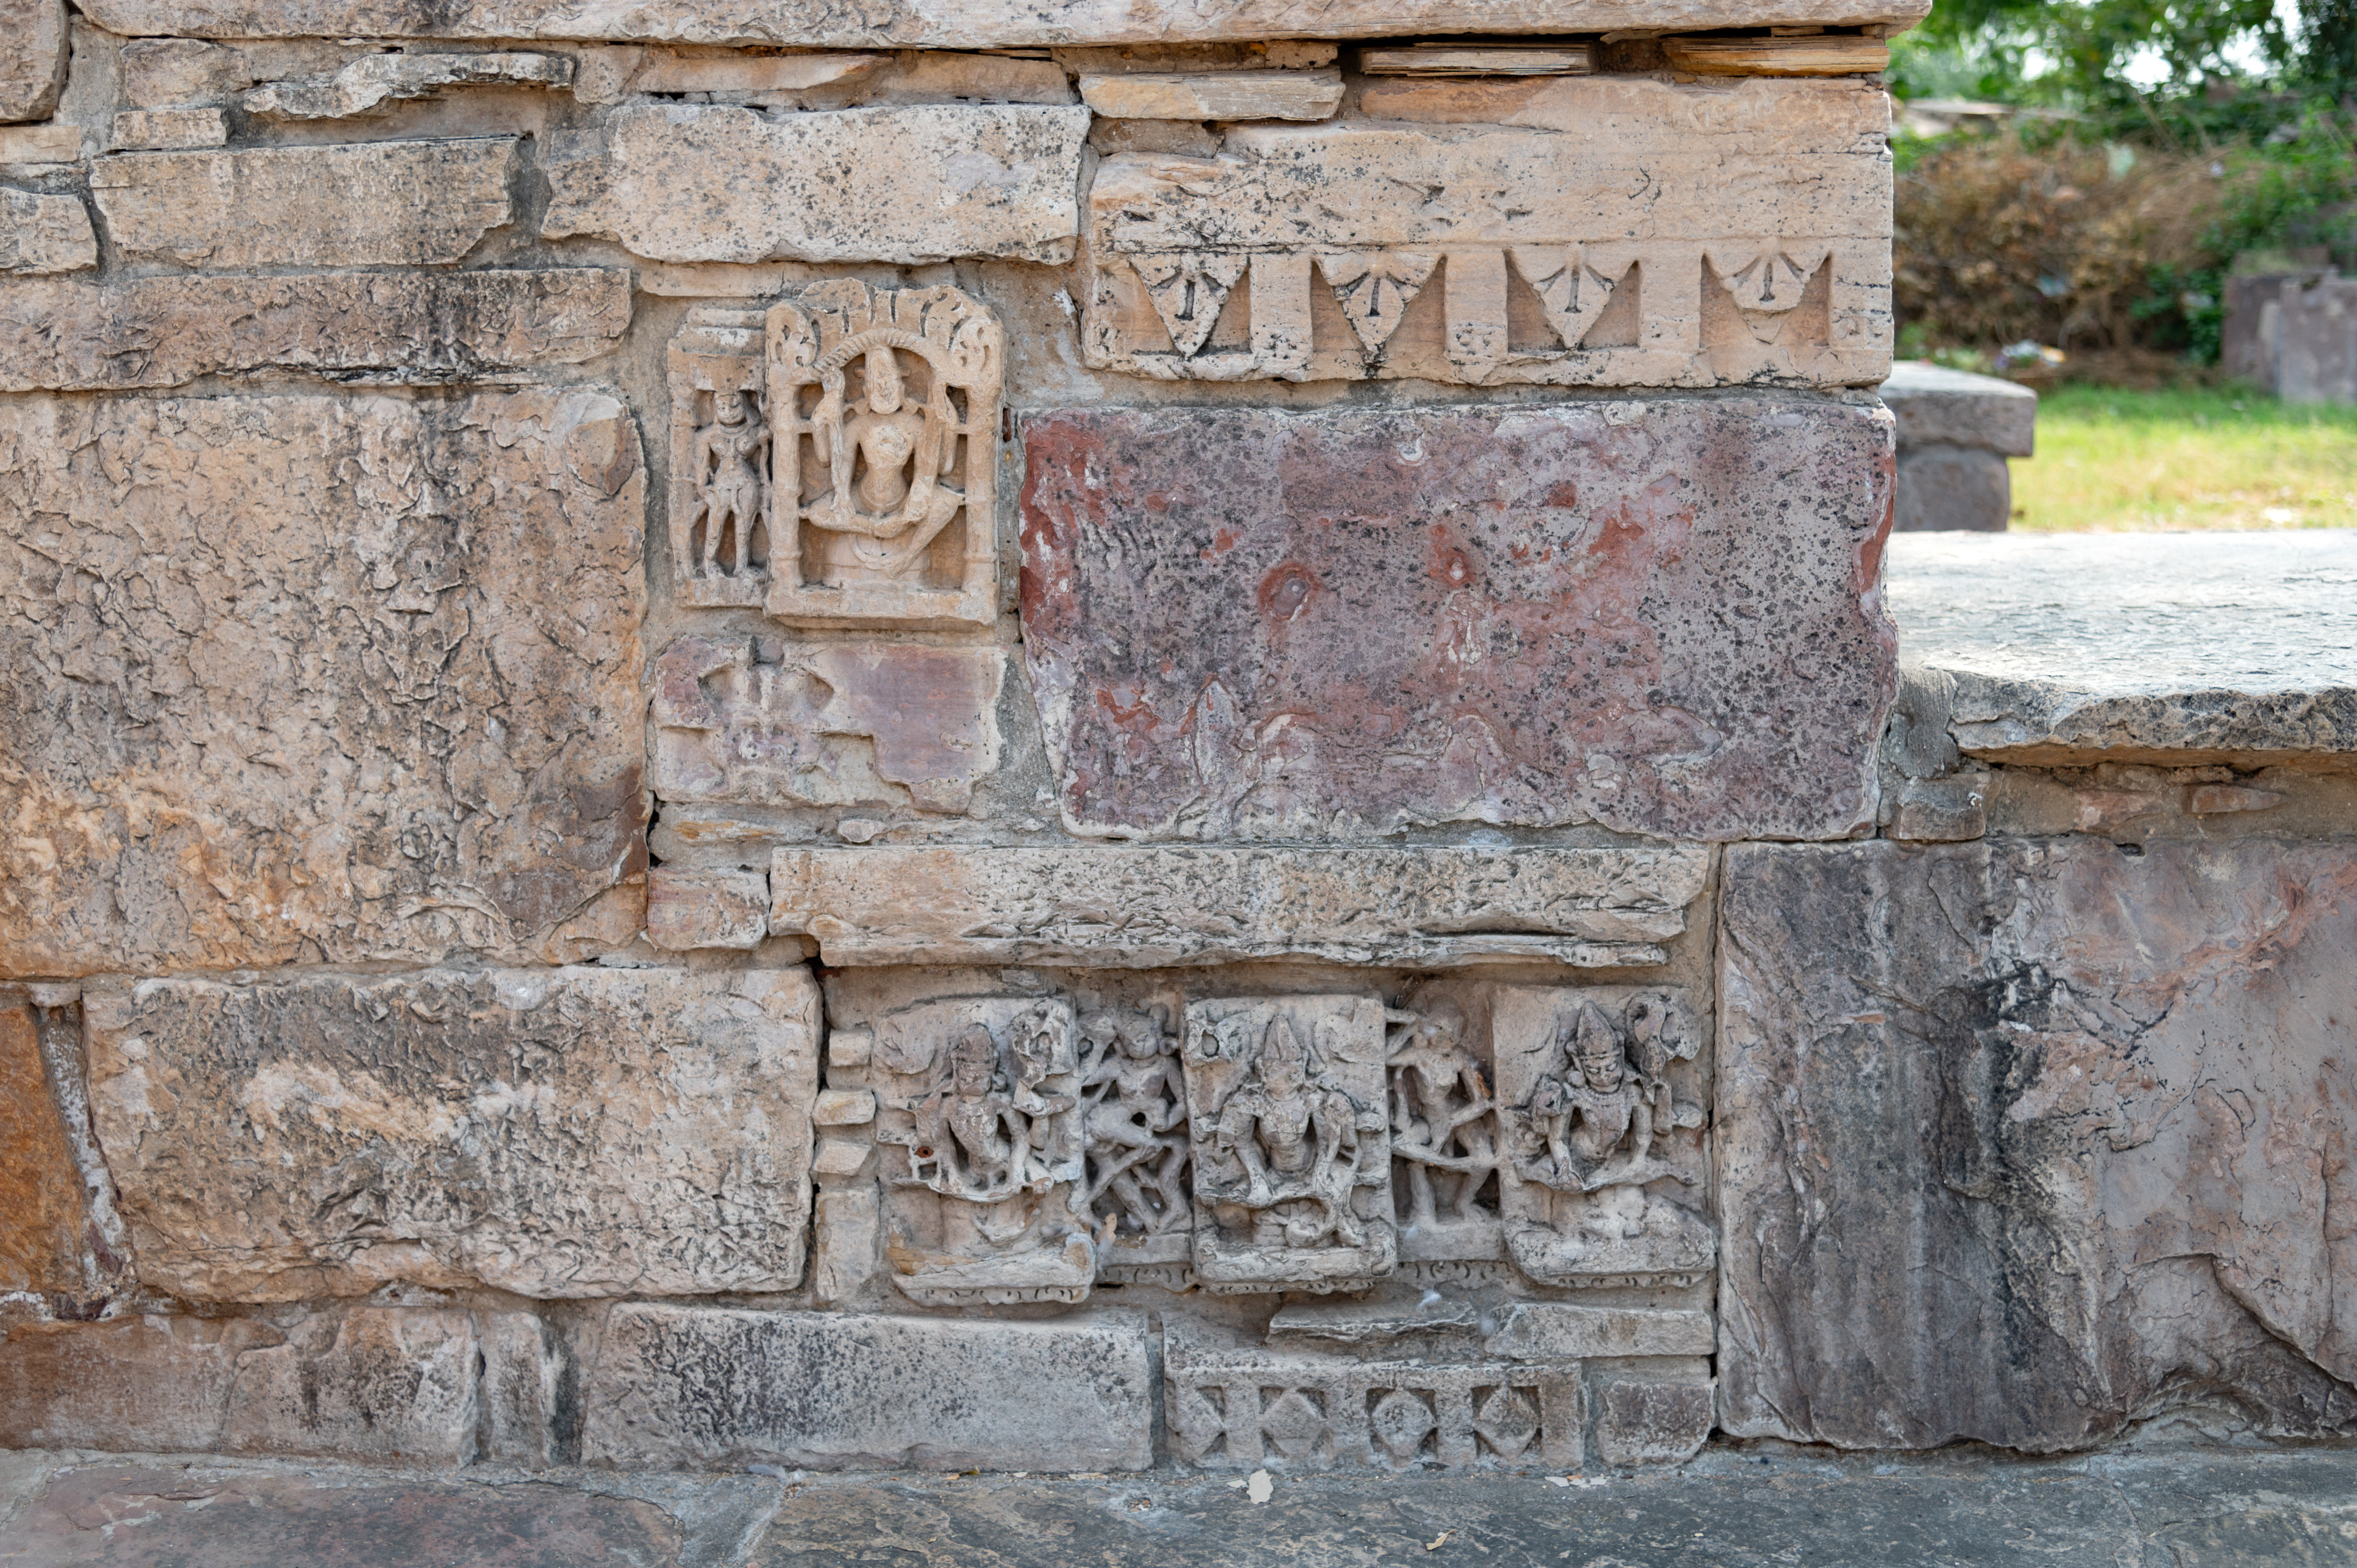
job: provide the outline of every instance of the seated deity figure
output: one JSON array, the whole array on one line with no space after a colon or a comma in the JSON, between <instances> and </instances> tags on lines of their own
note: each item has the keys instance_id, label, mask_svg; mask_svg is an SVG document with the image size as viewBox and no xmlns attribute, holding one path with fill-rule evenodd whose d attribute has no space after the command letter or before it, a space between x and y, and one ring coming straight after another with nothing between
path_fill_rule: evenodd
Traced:
<instances>
[{"instance_id":1,"label":"seated deity figure","mask_svg":"<svg viewBox=\"0 0 2357 1568\"><path fill-rule=\"evenodd\" d=\"M805 510L805 521L822 532L821 558L823 580L836 584L895 581L903 578L964 504L963 493L940 481L956 469L959 455L949 406L940 396L927 408L907 406L904 378L893 345L870 343L863 355L864 392L845 403L830 396L812 422L817 462L834 472L832 498Z\"/></svg>"},{"instance_id":2,"label":"seated deity figure","mask_svg":"<svg viewBox=\"0 0 2357 1568\"><path fill-rule=\"evenodd\" d=\"M1553 1043L1561 1071L1543 1078L1520 1112L1530 1142L1543 1146L1544 1159L1531 1157L1515 1162L1522 1176L1561 1190L1594 1191L1609 1186L1642 1183L1675 1172L1655 1155L1655 1144L1667 1126L1656 1126L1655 1094L1632 1065L1620 1028L1594 1003L1584 1003L1568 1028Z\"/></svg>"},{"instance_id":3,"label":"seated deity figure","mask_svg":"<svg viewBox=\"0 0 2357 1568\"><path fill-rule=\"evenodd\" d=\"M1367 1244L1366 1228L1351 1208L1358 1163L1359 1108L1345 1092L1311 1072L1306 1049L1286 1019L1271 1020L1250 1073L1222 1105L1206 1144L1227 1165L1230 1180L1204 1192L1215 1203L1235 1204L1255 1212L1255 1240L1298 1249L1332 1243L1357 1248Z\"/></svg>"},{"instance_id":4,"label":"seated deity figure","mask_svg":"<svg viewBox=\"0 0 2357 1568\"><path fill-rule=\"evenodd\" d=\"M715 392L714 422L697 430L694 446L698 467L696 512L689 526L699 530L696 565L700 571L717 570L735 576L751 565L751 536L756 526L764 521L765 474L770 435L765 422L753 418L745 392L730 389Z\"/></svg>"}]
</instances>

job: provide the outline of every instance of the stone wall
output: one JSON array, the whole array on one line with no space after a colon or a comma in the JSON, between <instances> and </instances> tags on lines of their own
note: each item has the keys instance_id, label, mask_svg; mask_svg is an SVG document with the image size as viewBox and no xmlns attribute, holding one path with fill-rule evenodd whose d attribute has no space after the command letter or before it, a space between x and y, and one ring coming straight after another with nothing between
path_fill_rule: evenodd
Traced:
<instances>
[{"instance_id":1,"label":"stone wall","mask_svg":"<svg viewBox=\"0 0 2357 1568\"><path fill-rule=\"evenodd\" d=\"M1608 35L1560 0L1483 6L1479 27L1544 42L1417 48L1467 13L1401 0L1304 38L1296 6L581 6L48 2L0 50L0 583L1 1444L645 1467L1572 1467L1678 1460L1717 1427L1848 1443L2073 1444L2185 1400L2181 1357L2150 1325L2199 1310L2220 1400L2268 1431L2334 1432L2352 1420L2327 1235L2269 1227L2339 1178L2322 1122L2222 1088L2318 1174L2243 1163L2236 1251L2149 1276L2140 1246L2211 1232L2157 1191L2206 1133L2175 1125L2114 1161L2142 1208L2041 1174L2091 1133L2065 1093L2023 1154L1999 1049L2087 990L2070 1048L2105 1057L2123 1128L2169 1073L2334 1079L2343 1003L2281 989L2347 930L2346 732L2302 747L2296 791L2225 759L2177 803L2296 794L2315 843L2120 865L2103 817L1935 851L1990 831L1993 768L2022 801L2091 798L2084 741L1968 766L1959 675L1901 679L1883 570L1894 497L1884 45L1921 7L1817 0L1620 5ZM2032 1290L2007 1204L2036 1212L2094 1297L2047 1341L1979 1324L1926 1371L1902 1293L1858 1307L1889 1214L1972 1265L1950 1316ZM2125 887L2179 937L2063 958L2086 903ZM1949 1170L1906 1145L1942 1071L1968 1085ZM2201 1008L2293 1017L2285 1039L2216 1067ZM1932 977L1836 1059L1809 1044L1859 1023L1895 963ZM1840 1122L1856 1176L1790 1140L1795 1093ZM1792 1196L1820 1179L1881 1207L1834 1212ZM1910 1064L1887 1094L1847 1069L1876 1053Z\"/></svg>"}]
</instances>

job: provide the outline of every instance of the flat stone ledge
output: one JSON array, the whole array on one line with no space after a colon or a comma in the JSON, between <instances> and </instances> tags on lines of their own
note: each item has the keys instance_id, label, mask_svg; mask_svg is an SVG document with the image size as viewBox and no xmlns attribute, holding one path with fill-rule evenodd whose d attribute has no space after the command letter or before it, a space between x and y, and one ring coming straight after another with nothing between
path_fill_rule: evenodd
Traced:
<instances>
[{"instance_id":1,"label":"flat stone ledge","mask_svg":"<svg viewBox=\"0 0 2357 1568\"><path fill-rule=\"evenodd\" d=\"M1048 962L1147 967L1286 957L1431 966L1536 960L1591 968L1666 962L1661 943L1679 935L1707 874L1708 851L1700 845L1663 843L1634 847L1337 849L1107 846L1070 849L780 848L770 868L770 933L815 936L826 963Z\"/></svg>"},{"instance_id":2,"label":"flat stone ledge","mask_svg":"<svg viewBox=\"0 0 2357 1568\"><path fill-rule=\"evenodd\" d=\"M2027 764L2261 762L2357 753L2357 531L2301 531L2278 533L1950 536L1893 536L1888 548L1888 601L1900 628L1900 657L1952 684L1949 729L1964 753L1994 761Z\"/></svg>"},{"instance_id":3,"label":"flat stone ledge","mask_svg":"<svg viewBox=\"0 0 2357 1568\"><path fill-rule=\"evenodd\" d=\"M1942 445L1988 450L2005 456L2032 456L2038 396L2031 390L1998 378L1955 371L1923 360L1899 360L1879 391L1896 418L1901 452L1917 446Z\"/></svg>"}]
</instances>

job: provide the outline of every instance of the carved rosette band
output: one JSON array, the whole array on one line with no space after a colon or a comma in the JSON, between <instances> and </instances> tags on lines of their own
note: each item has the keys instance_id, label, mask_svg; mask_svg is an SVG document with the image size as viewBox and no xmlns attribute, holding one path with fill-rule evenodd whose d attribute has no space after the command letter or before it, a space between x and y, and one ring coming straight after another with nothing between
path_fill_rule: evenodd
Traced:
<instances>
[{"instance_id":1,"label":"carved rosette band","mask_svg":"<svg viewBox=\"0 0 2357 1568\"><path fill-rule=\"evenodd\" d=\"M759 606L785 624L814 628L987 626L996 615L996 450L1003 408L1005 329L986 306L955 288L886 289L845 279L814 286L761 309L699 309L670 349L673 425L670 521L673 572L685 601L695 606Z\"/></svg>"}]
</instances>

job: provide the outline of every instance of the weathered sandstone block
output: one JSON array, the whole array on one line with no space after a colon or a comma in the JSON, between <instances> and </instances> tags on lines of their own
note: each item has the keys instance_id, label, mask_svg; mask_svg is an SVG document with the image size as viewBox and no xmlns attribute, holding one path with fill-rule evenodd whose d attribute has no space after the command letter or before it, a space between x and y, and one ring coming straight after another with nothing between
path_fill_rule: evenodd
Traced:
<instances>
[{"instance_id":1,"label":"weathered sandstone block","mask_svg":"<svg viewBox=\"0 0 2357 1568\"><path fill-rule=\"evenodd\" d=\"M265 277L180 276L122 279L98 285L65 282L0 285L0 391L94 391L175 386L206 376L268 369L319 371L344 381L414 383L461 382L526 366L582 361L614 349L630 322L630 279L626 272L600 268L426 274L316 274Z\"/></svg>"},{"instance_id":2,"label":"weathered sandstone block","mask_svg":"<svg viewBox=\"0 0 2357 1568\"><path fill-rule=\"evenodd\" d=\"M73 1027L71 1008L43 1004L63 1000L45 993L52 989L0 984L0 1294L86 1296L97 1293L107 1272L99 1259L109 1250L92 1215L81 1159L58 1099L46 1057L68 1056L66 1049L43 1050L43 1031Z\"/></svg>"},{"instance_id":3,"label":"weathered sandstone block","mask_svg":"<svg viewBox=\"0 0 2357 1568\"><path fill-rule=\"evenodd\" d=\"M247 113L266 120L333 119L366 113L383 103L428 96L453 86L487 85L567 86L573 80L575 61L559 54L495 52L478 54L366 54L334 71L304 80L274 82L246 95L242 105Z\"/></svg>"},{"instance_id":4,"label":"weathered sandstone block","mask_svg":"<svg viewBox=\"0 0 2357 1568\"><path fill-rule=\"evenodd\" d=\"M694 870L658 865L649 873L647 938L657 946L674 950L713 948L748 950L758 947L767 933L769 896L767 876L757 872Z\"/></svg>"},{"instance_id":5,"label":"weathered sandstone block","mask_svg":"<svg viewBox=\"0 0 2357 1568\"><path fill-rule=\"evenodd\" d=\"M541 233L550 239L586 234L616 240L635 254L660 261L741 263L774 259L919 263L985 255L1060 263L1071 260L1079 224L1076 190L1090 114L1083 108L943 104L767 117L750 109L716 106L633 107L612 111L601 127L553 149L546 168L554 194Z\"/></svg>"},{"instance_id":6,"label":"weathered sandstone block","mask_svg":"<svg viewBox=\"0 0 2357 1568\"><path fill-rule=\"evenodd\" d=\"M1143 153L1107 158L1089 189L1091 277L1082 341L1090 364L1167 379L1409 377L1469 382L1585 385L1851 384L1879 382L1890 368L1889 101L1877 82L1744 82L1724 89L1618 75L1470 83L1379 82L1366 90L1363 119L1313 126L1255 124L1231 130L1216 160Z\"/></svg>"},{"instance_id":7,"label":"weathered sandstone block","mask_svg":"<svg viewBox=\"0 0 2357 1568\"><path fill-rule=\"evenodd\" d=\"M1693 1375L1678 1382L1634 1377L1603 1380L1596 1392L1597 1457L1605 1465L1675 1464L1693 1457L1707 1439L1714 1425L1714 1389L1703 1363L1696 1362Z\"/></svg>"},{"instance_id":8,"label":"weathered sandstone block","mask_svg":"<svg viewBox=\"0 0 2357 1568\"><path fill-rule=\"evenodd\" d=\"M1484 1341L1488 1353L1518 1360L1573 1359L1658 1356L1706 1357L1715 1353L1716 1328L1711 1314L1703 1311L1591 1306L1555 1302L1517 1302L1500 1312L1496 1331Z\"/></svg>"},{"instance_id":9,"label":"weathered sandstone block","mask_svg":"<svg viewBox=\"0 0 2357 1568\"><path fill-rule=\"evenodd\" d=\"M817 1080L817 991L806 972L576 969L424 972L377 980L320 974L260 983L151 980L85 997L92 1103L146 1284L195 1299L258 1301L364 1292L393 1279L447 1287L479 1283L541 1298L791 1288L800 1279L809 1209L809 1109Z\"/></svg>"},{"instance_id":10,"label":"weathered sandstone block","mask_svg":"<svg viewBox=\"0 0 2357 1568\"><path fill-rule=\"evenodd\" d=\"M1889 415L1878 408L1762 398L1372 413L1211 409L1058 413L1027 421L1022 614L1027 658L1068 826L1075 832L1157 837L1364 837L1442 821L1549 826L1593 820L1626 831L1695 839L1843 837L1872 819L1874 741L1895 689L1895 637L1879 604L1880 549L1891 511Z\"/></svg>"},{"instance_id":11,"label":"weathered sandstone block","mask_svg":"<svg viewBox=\"0 0 2357 1568\"><path fill-rule=\"evenodd\" d=\"M648 1304L614 1308L585 1391L584 1459L596 1463L736 1468L749 1461L819 1468L903 1464L938 1469L1140 1470L1152 1464L1154 1403L1144 1314L1112 1314L1020 1322L702 1309Z\"/></svg>"},{"instance_id":12,"label":"weathered sandstone block","mask_svg":"<svg viewBox=\"0 0 2357 1568\"><path fill-rule=\"evenodd\" d=\"M511 221L509 184L518 143L511 137L209 151L126 153L94 161L91 185L114 245L129 254L161 256L192 267L425 265L459 262L487 232Z\"/></svg>"},{"instance_id":13,"label":"weathered sandstone block","mask_svg":"<svg viewBox=\"0 0 2357 1568\"><path fill-rule=\"evenodd\" d=\"M38 121L52 113L65 81L69 57L67 11L61 0L0 0L0 122Z\"/></svg>"},{"instance_id":14,"label":"weathered sandstone block","mask_svg":"<svg viewBox=\"0 0 2357 1568\"><path fill-rule=\"evenodd\" d=\"M0 405L0 813L16 825L0 854L0 972L55 974L353 960L430 961L458 948L555 959L627 942L641 922L643 717L639 681L643 489L634 425L618 399L592 388L412 403L374 398L25 399Z\"/></svg>"},{"instance_id":15,"label":"weathered sandstone block","mask_svg":"<svg viewBox=\"0 0 2357 1568\"><path fill-rule=\"evenodd\" d=\"M1592 966L1663 962L1659 943L1684 930L1686 907L1701 893L1708 854L1695 844L1618 848L1557 849L1006 848L780 848L772 859L770 930L814 935L828 964L1040 961L1143 967L1283 957L1422 966L1533 958Z\"/></svg>"},{"instance_id":16,"label":"weathered sandstone block","mask_svg":"<svg viewBox=\"0 0 2357 1568\"><path fill-rule=\"evenodd\" d=\"M276 1326L255 1319L205 1319L152 1315L103 1323L17 1326L0 1340L0 1445L161 1451L286 1454L451 1464L474 1456L480 1412L478 1350L509 1331L512 1314L364 1307L307 1316Z\"/></svg>"},{"instance_id":17,"label":"weathered sandstone block","mask_svg":"<svg viewBox=\"0 0 2357 1568\"><path fill-rule=\"evenodd\" d=\"M67 124L44 124L18 126L0 126L0 165L27 164L32 165L71 163L81 158L83 150L82 133L78 126Z\"/></svg>"},{"instance_id":18,"label":"weathered sandstone block","mask_svg":"<svg viewBox=\"0 0 2357 1568\"><path fill-rule=\"evenodd\" d=\"M0 187L0 274L36 274L72 272L96 266L98 258L95 236L87 209L77 196L44 194ZM8 286L0 300L8 299L16 291Z\"/></svg>"},{"instance_id":19,"label":"weathered sandstone block","mask_svg":"<svg viewBox=\"0 0 2357 1568\"><path fill-rule=\"evenodd\" d=\"M975 784L996 769L1001 749L996 711L1007 658L1003 649L877 643L815 645L740 638L688 637L672 644L656 662L653 703L655 791L665 801L732 801L780 805L909 804L928 811L963 812Z\"/></svg>"},{"instance_id":20,"label":"weathered sandstone block","mask_svg":"<svg viewBox=\"0 0 2357 1568\"><path fill-rule=\"evenodd\" d=\"M1132 72L1081 78L1082 99L1099 115L1119 119L1202 121L1256 120L1321 121L1331 117L1340 103L1344 87L1338 70L1265 70Z\"/></svg>"},{"instance_id":21,"label":"weathered sandstone block","mask_svg":"<svg viewBox=\"0 0 2357 1568\"><path fill-rule=\"evenodd\" d=\"M1163 43L1411 35L1463 31L1555 34L1598 26L1594 14L1565 0L1383 0L1305 13L1293 0L1214 0L1180 6L1113 0L891 0L847 11L826 0L94 0L86 9L99 25L119 34L207 38L327 37L643 38L704 43L786 44L834 48L984 48L1085 43ZM1749 0L1732 7L1723 0L1640 0L1613 8L1611 25L1648 29L1809 24L1914 23L1930 9L1925 0Z\"/></svg>"},{"instance_id":22,"label":"weathered sandstone block","mask_svg":"<svg viewBox=\"0 0 2357 1568\"><path fill-rule=\"evenodd\" d=\"M134 110L114 115L110 141L113 149L184 149L225 146L230 134L224 113L213 108L178 108L157 110Z\"/></svg>"},{"instance_id":23,"label":"weathered sandstone block","mask_svg":"<svg viewBox=\"0 0 2357 1568\"><path fill-rule=\"evenodd\" d=\"M2318 1434L2357 1431L2357 1338L2351 1330L2351 1024L2357 1019L2357 853L2347 844L2148 843L2140 853L2071 837L1939 846L1741 847L1726 863L1717 1145L1724 1250L1719 1371L1727 1431L1853 1446L1934 1446L1968 1438L2040 1451L2086 1445L2138 1419L2177 1409L2267 1433Z\"/></svg>"}]
</instances>

